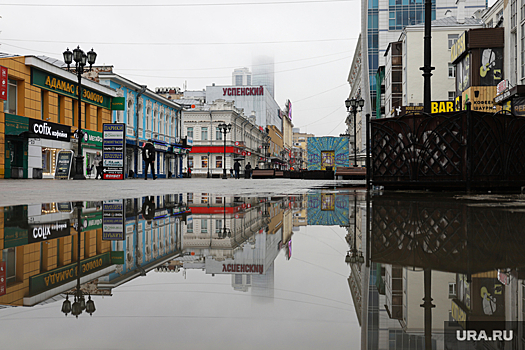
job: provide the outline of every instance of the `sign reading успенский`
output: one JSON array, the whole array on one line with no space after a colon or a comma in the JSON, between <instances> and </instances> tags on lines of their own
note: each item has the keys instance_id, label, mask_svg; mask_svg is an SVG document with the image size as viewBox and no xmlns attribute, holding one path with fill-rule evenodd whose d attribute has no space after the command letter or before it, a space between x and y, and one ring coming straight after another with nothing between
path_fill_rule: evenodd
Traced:
<instances>
[{"instance_id":1,"label":"sign reading \u0443\u0441\u043f\u0435\u043d\u0441\u043a\u0438\u0439","mask_svg":"<svg viewBox=\"0 0 525 350\"><path fill-rule=\"evenodd\" d=\"M77 99L78 97L78 84L67 80L63 78L40 70L32 67L31 72L31 84L39 87L48 90ZM111 96L98 92L86 87L83 84L82 89L82 101L101 107L108 109L111 109Z\"/></svg>"}]
</instances>

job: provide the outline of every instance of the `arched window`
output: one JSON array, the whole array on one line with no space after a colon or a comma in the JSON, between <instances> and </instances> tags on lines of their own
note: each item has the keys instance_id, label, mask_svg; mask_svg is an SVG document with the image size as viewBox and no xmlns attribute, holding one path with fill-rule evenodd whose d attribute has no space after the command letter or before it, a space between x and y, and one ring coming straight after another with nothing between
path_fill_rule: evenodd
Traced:
<instances>
[{"instance_id":1,"label":"arched window","mask_svg":"<svg viewBox=\"0 0 525 350\"><path fill-rule=\"evenodd\" d=\"M152 130L153 132L157 132L158 124L157 126L158 122L157 120L158 114L157 110L154 110L153 115L153 125Z\"/></svg>"},{"instance_id":2,"label":"arched window","mask_svg":"<svg viewBox=\"0 0 525 350\"><path fill-rule=\"evenodd\" d=\"M146 130L151 130L151 108L149 107L147 107L146 116Z\"/></svg>"},{"instance_id":3,"label":"arched window","mask_svg":"<svg viewBox=\"0 0 525 350\"><path fill-rule=\"evenodd\" d=\"M127 103L127 121L128 125L133 126L134 126L135 122L135 114L133 108L133 100L131 99L129 99Z\"/></svg>"},{"instance_id":4,"label":"arched window","mask_svg":"<svg viewBox=\"0 0 525 350\"><path fill-rule=\"evenodd\" d=\"M170 135L171 137L175 137L176 136L175 133L175 119L172 115L171 120L171 131Z\"/></svg>"}]
</instances>

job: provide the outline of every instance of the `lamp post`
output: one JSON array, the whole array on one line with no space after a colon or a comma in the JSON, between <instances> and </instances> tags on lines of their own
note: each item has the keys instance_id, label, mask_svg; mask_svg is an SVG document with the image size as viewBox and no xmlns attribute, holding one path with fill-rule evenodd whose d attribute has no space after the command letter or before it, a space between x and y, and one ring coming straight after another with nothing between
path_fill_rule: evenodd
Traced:
<instances>
[{"instance_id":1,"label":"lamp post","mask_svg":"<svg viewBox=\"0 0 525 350\"><path fill-rule=\"evenodd\" d=\"M231 123L227 124L226 123L222 123L218 125L218 127L221 133L223 133L224 145L224 150L223 169L223 174L222 178L225 179L227 179L226 170L226 134L231 131L231 127L232 127Z\"/></svg>"},{"instance_id":2,"label":"lamp post","mask_svg":"<svg viewBox=\"0 0 525 350\"><path fill-rule=\"evenodd\" d=\"M76 172L73 179L78 180L85 180L83 163L82 142L83 134L81 124L81 107L82 87L81 82L82 74L91 70L92 66L95 62L97 55L92 48L87 54L77 46L78 47L71 52L67 47L67 50L63 52L63 56L64 60L67 65L67 70L76 74L78 79L77 97L78 99L78 128L77 132L78 148L78 153L76 159ZM70 69L70 64L74 61L75 63L74 69ZM87 64L89 64L89 68L85 68Z\"/></svg>"},{"instance_id":3,"label":"lamp post","mask_svg":"<svg viewBox=\"0 0 525 350\"><path fill-rule=\"evenodd\" d=\"M347 112L352 112L353 113L353 117L354 141L354 167L357 167L357 149L356 144L357 146L356 133L356 120L357 108L360 107L360 111L362 111L365 102L361 97L359 100L355 98L351 98L353 99L348 99L345 101L346 109L347 107ZM351 106L351 111L349 109Z\"/></svg>"},{"instance_id":4,"label":"lamp post","mask_svg":"<svg viewBox=\"0 0 525 350\"><path fill-rule=\"evenodd\" d=\"M207 155L207 166L208 164L207 178L210 178L211 177L210 170L210 152L208 152Z\"/></svg>"},{"instance_id":5,"label":"lamp post","mask_svg":"<svg viewBox=\"0 0 525 350\"><path fill-rule=\"evenodd\" d=\"M223 227L219 233L219 238L222 238L231 237L231 231L230 229L226 227L226 197L223 197L224 208L223 213L224 213L223 222Z\"/></svg>"},{"instance_id":6,"label":"lamp post","mask_svg":"<svg viewBox=\"0 0 525 350\"><path fill-rule=\"evenodd\" d=\"M267 168L267 164L268 150L270 146L270 143L268 142L264 142L262 145L262 146L264 149L264 157L265 169Z\"/></svg>"},{"instance_id":7,"label":"lamp post","mask_svg":"<svg viewBox=\"0 0 525 350\"><path fill-rule=\"evenodd\" d=\"M350 250L347 254L345 258L345 262L348 264L353 264L357 263L361 266L364 262L364 259L363 254L360 250L358 251L356 246L357 212L357 194L354 194L354 231L353 246L351 252L352 253L350 256Z\"/></svg>"},{"instance_id":8,"label":"lamp post","mask_svg":"<svg viewBox=\"0 0 525 350\"><path fill-rule=\"evenodd\" d=\"M77 280L76 289L73 293L69 293L75 298L72 305L68 298L69 294L66 294L66 299L63 303L61 311L67 316L70 312L77 318L84 310L91 315L96 311L95 305L90 295L88 301L86 301L80 286L81 268L80 260L81 244L81 233L83 228L83 224L81 216L83 206L82 202L76 202L75 206L77 210L77 222L76 226L77 234L77 265L76 270Z\"/></svg>"}]
</instances>

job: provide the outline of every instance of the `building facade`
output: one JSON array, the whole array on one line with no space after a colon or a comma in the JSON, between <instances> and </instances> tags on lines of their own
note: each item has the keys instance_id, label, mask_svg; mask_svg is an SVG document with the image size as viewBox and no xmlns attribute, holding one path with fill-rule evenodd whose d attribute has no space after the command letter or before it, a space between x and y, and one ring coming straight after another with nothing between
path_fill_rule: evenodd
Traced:
<instances>
[{"instance_id":1,"label":"building facade","mask_svg":"<svg viewBox=\"0 0 525 350\"><path fill-rule=\"evenodd\" d=\"M308 170L328 170L330 167L334 172L339 167L345 167L349 166L349 150L348 139L345 137L309 137L307 149L308 151Z\"/></svg>"},{"instance_id":2,"label":"building facade","mask_svg":"<svg viewBox=\"0 0 525 350\"><path fill-rule=\"evenodd\" d=\"M77 151L76 135L74 131L78 129L78 100L76 90L78 79L76 75L64 70L62 62L42 56L0 56L0 65L6 68L8 77L7 97L0 112L0 178L55 178L58 156L60 152L71 153L71 159ZM84 175L89 177L89 171L94 162L95 157L101 153L101 143L95 142L100 137L103 124L111 122L111 101L116 95L115 90L88 79L82 79L84 95L81 105L81 127L85 131L83 153L84 159ZM72 169L71 176L75 173Z\"/></svg>"},{"instance_id":3,"label":"building facade","mask_svg":"<svg viewBox=\"0 0 525 350\"><path fill-rule=\"evenodd\" d=\"M261 55L253 58L252 65L252 82L254 86L264 86L272 97L275 97L275 69L274 58L270 56Z\"/></svg>"},{"instance_id":4,"label":"building facade","mask_svg":"<svg viewBox=\"0 0 525 350\"><path fill-rule=\"evenodd\" d=\"M245 68L238 68L233 71L232 76L232 85L235 86L251 86L252 84L252 77L251 73L248 68L244 67Z\"/></svg>"}]
</instances>

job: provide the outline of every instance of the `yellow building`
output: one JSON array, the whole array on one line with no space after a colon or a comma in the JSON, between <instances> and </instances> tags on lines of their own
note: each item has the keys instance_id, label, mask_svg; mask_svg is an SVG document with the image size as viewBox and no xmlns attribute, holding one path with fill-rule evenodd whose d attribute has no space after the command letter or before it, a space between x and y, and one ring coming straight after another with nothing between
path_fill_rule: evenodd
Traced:
<instances>
[{"instance_id":1,"label":"yellow building","mask_svg":"<svg viewBox=\"0 0 525 350\"><path fill-rule=\"evenodd\" d=\"M299 129L294 128L293 135L293 145L296 149L294 153L296 156L295 163L301 168L306 168L308 163L307 152L308 138L316 136L313 134L301 133Z\"/></svg>"},{"instance_id":2,"label":"yellow building","mask_svg":"<svg viewBox=\"0 0 525 350\"><path fill-rule=\"evenodd\" d=\"M0 56L0 66L7 68L7 95L5 100L0 100L0 178L54 178L57 152L61 150L74 151L77 145L73 141L72 131L78 129L78 104L77 91L78 79L76 75L65 70L54 62L60 62L46 57L26 56ZM82 79L83 90L81 108L81 126L83 130L102 131L103 123L111 123L111 103L116 94L115 90L87 79ZM88 148L83 152L85 157Z\"/></svg>"},{"instance_id":3,"label":"yellow building","mask_svg":"<svg viewBox=\"0 0 525 350\"><path fill-rule=\"evenodd\" d=\"M111 243L102 239L102 212L92 208L84 208L81 219L87 225L80 236L80 256L78 252L78 233L73 227L74 211L70 202L65 203L50 203L34 205L24 205L0 208L0 265L4 270L5 282L0 282L0 305L23 306L32 306L72 289L76 285L77 277L77 264L80 259L81 283L85 283L108 273L114 269L111 260ZM84 206L89 206L89 201Z\"/></svg>"}]
</instances>

